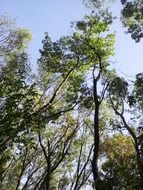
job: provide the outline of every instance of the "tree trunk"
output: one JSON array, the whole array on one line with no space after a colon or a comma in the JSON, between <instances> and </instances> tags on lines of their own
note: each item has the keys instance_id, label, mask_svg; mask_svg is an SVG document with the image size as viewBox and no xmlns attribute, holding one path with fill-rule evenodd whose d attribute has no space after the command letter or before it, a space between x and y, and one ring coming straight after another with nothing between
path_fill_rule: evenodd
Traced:
<instances>
[{"instance_id":1,"label":"tree trunk","mask_svg":"<svg viewBox=\"0 0 143 190\"><path fill-rule=\"evenodd\" d=\"M92 170L94 182L94 186L96 190L99 190L99 181L98 166L98 162L99 146L100 139L99 134L99 108L100 104L98 99L97 88L97 81L95 78L93 82L94 83L93 86L94 86L93 90L94 98L95 109L94 114L94 142L93 155L92 166Z\"/></svg>"},{"instance_id":2,"label":"tree trunk","mask_svg":"<svg viewBox=\"0 0 143 190\"><path fill-rule=\"evenodd\" d=\"M47 173L46 178L46 190L50 190L50 175L51 174Z\"/></svg>"},{"instance_id":3,"label":"tree trunk","mask_svg":"<svg viewBox=\"0 0 143 190\"><path fill-rule=\"evenodd\" d=\"M140 152L138 146L136 148L137 157L137 161L138 169L140 177L140 190L143 190L143 164L141 159Z\"/></svg>"}]
</instances>

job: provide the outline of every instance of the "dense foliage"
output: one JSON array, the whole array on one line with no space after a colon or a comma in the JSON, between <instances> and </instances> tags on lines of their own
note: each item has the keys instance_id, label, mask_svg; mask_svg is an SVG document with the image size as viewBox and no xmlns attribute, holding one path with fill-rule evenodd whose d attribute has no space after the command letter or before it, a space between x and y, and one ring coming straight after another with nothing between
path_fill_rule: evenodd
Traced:
<instances>
[{"instance_id":1,"label":"dense foliage","mask_svg":"<svg viewBox=\"0 0 143 190\"><path fill-rule=\"evenodd\" d=\"M31 39L31 34L27 30L15 27L15 22L4 16L1 16L0 23L0 135L0 190L72 190L93 189L100 190L104 189L109 190L143 190L143 120L142 116L143 108L143 73L140 73L135 76L135 80L131 82L117 75L116 71L110 69L110 59L114 54L115 33L110 33L110 26L113 22L113 18L107 10L103 11L103 6L98 13L93 12L82 20L73 23L73 34L69 36L65 36L54 42L51 39L47 32L42 42L43 46L40 50L40 56L37 62L38 68L37 74L33 74L29 63L29 59L27 51L27 44ZM130 28L129 31L137 42L143 36L132 27L132 23L128 19L128 12L130 8L127 1L122 1L124 7L123 14L123 19L126 26ZM99 8L105 1L92 2ZM138 13L139 9L134 9L132 16ZM141 19L140 23L137 27L141 27Z\"/></svg>"}]
</instances>

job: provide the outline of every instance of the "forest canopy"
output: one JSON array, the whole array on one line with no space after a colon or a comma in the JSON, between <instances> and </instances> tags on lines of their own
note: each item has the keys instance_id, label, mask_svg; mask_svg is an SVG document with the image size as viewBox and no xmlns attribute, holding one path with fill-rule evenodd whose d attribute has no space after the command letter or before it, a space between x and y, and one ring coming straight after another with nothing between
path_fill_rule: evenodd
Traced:
<instances>
[{"instance_id":1,"label":"forest canopy","mask_svg":"<svg viewBox=\"0 0 143 190\"><path fill-rule=\"evenodd\" d=\"M42 46L39 51L40 55L36 63L37 69L36 74L34 72L28 51L28 45L32 38L31 32L27 29L16 26L15 20L6 16L0 15L0 190L91 190L143 190L143 92L143 72L137 73L132 81L126 77L122 77L117 73L115 68L111 68L111 59L114 55L115 49L116 34L109 30L115 19L113 14L107 8L114 2L88 0L90 1L84 1L84 5L89 7L91 13L80 20L72 23L72 34L63 36L57 40L53 41L46 31L42 42ZM140 43L143 36L143 2L140 0L129 1L121 1L122 7L120 19L124 28L134 41Z\"/></svg>"}]
</instances>

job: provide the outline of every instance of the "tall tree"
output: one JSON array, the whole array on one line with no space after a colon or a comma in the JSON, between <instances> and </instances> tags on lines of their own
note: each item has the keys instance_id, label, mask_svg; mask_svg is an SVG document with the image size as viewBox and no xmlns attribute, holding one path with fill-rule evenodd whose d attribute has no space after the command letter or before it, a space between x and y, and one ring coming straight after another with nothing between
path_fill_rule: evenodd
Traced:
<instances>
[{"instance_id":1,"label":"tall tree","mask_svg":"<svg viewBox=\"0 0 143 190\"><path fill-rule=\"evenodd\" d=\"M122 129L124 128L128 133L132 139L135 151L136 160L136 164L138 169L139 177L140 175L139 189L143 189L143 184L142 180L143 176L143 164L141 147L142 137L142 130L140 130L140 125L137 124L140 123L142 109L140 113L140 111L137 99L135 98L140 97L140 88L138 85L138 83L141 78L137 75L137 79L134 83L134 86L133 91L129 92L129 84L122 78L118 77L114 78L114 79L109 86L110 93L109 93L111 104L112 107L116 115L118 116L119 120L118 126ZM129 122L128 120L127 111L130 115Z\"/></svg>"},{"instance_id":2,"label":"tall tree","mask_svg":"<svg viewBox=\"0 0 143 190\"><path fill-rule=\"evenodd\" d=\"M75 105L80 106L80 104L88 98L94 103L93 110L94 116L93 129L94 143L92 165L92 169L94 181L94 185L96 185L96 189L98 189L98 184L99 178L97 161L98 163L99 145L100 141L99 136L99 113L100 105L104 98L105 93L107 86L107 82L105 79L103 83L103 88L101 94L98 91L98 83L102 84L101 83L101 76L107 71L108 63L108 58L113 54L114 34L105 34L108 30L109 25L112 21L112 17L109 15L104 15L104 17L96 16L93 15L89 16L85 16L85 20L77 22L75 25L76 29L72 36L62 38L56 42L52 43L48 35L46 34L43 47L43 50L41 50L41 57L39 63L41 70L42 77L46 78L51 81L54 87L49 89L54 90L53 94L49 100L47 105L53 107L53 110L60 100L63 104L60 104L60 110L67 110L66 106L71 106ZM86 79L88 75L92 75L92 82L91 88L88 87ZM47 94L48 92L47 88L46 90ZM49 91L50 95L52 93ZM64 102L66 99L66 104Z\"/></svg>"},{"instance_id":3,"label":"tall tree","mask_svg":"<svg viewBox=\"0 0 143 190\"><path fill-rule=\"evenodd\" d=\"M23 131L23 126L21 125L22 119L24 112L23 108L26 100L24 99L25 95L28 91L28 89L26 86L27 74L29 66L28 65L28 60L27 55L25 51L25 47L27 46L27 42L30 40L31 36L28 31L24 29L16 28L11 20L6 17L2 16L0 20L0 42L1 46L0 51L0 60L1 64L0 69L0 148L1 170L5 164L4 163L9 157L11 153L10 148L14 142L18 138L19 132ZM3 152L4 150L7 150L3 153ZM1 174L2 176L2 169Z\"/></svg>"}]
</instances>

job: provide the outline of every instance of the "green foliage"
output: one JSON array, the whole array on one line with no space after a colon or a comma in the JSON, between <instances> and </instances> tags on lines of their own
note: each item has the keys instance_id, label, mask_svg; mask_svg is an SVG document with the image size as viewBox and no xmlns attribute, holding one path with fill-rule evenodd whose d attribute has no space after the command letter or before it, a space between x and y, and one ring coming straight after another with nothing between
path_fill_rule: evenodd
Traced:
<instances>
[{"instance_id":1,"label":"green foliage","mask_svg":"<svg viewBox=\"0 0 143 190\"><path fill-rule=\"evenodd\" d=\"M121 10L121 15L120 19L123 25L127 30L126 34L127 33L129 33L130 34L132 39L136 41L134 42L138 42L142 39L143 35L143 4L142 0L121 0L122 7ZM83 1L87 6L88 7L96 12L97 12L103 16L103 14L107 13L109 8L111 8L114 2L113 0L85 0Z\"/></svg>"},{"instance_id":2,"label":"green foliage","mask_svg":"<svg viewBox=\"0 0 143 190\"><path fill-rule=\"evenodd\" d=\"M139 103L139 104L141 107L142 109L143 107L143 100L142 102L143 98L143 94L142 96L143 88L143 73L139 73L136 75L136 79L134 85L134 95L136 99Z\"/></svg>"},{"instance_id":3,"label":"green foliage","mask_svg":"<svg viewBox=\"0 0 143 190\"><path fill-rule=\"evenodd\" d=\"M121 101L125 99L127 96L129 92L128 91L128 85L127 80L126 82L124 78L121 78L117 76L115 76L114 78L113 76L113 80L112 78L109 86L109 94L119 101L121 100Z\"/></svg>"},{"instance_id":4,"label":"green foliage","mask_svg":"<svg viewBox=\"0 0 143 190\"><path fill-rule=\"evenodd\" d=\"M105 150L105 161L102 166L103 174L103 187L107 189L115 189L113 188L120 189L125 189L134 190L139 188L138 185L139 180L138 177L138 173L135 161L135 152L134 147L130 138L130 137L121 134L117 134L112 137L108 137L106 138L102 146L104 152Z\"/></svg>"},{"instance_id":5,"label":"green foliage","mask_svg":"<svg viewBox=\"0 0 143 190\"><path fill-rule=\"evenodd\" d=\"M0 50L0 55L1 57L5 55L6 57L6 55L11 56L9 55L15 54L19 52L24 50L25 47L27 47L27 43L31 40L32 37L30 32L26 29L18 28L15 26L15 21L11 19L6 16L1 16L0 21L0 41L1 45Z\"/></svg>"},{"instance_id":6,"label":"green foliage","mask_svg":"<svg viewBox=\"0 0 143 190\"><path fill-rule=\"evenodd\" d=\"M14 23L5 17L0 18L0 38L8 40L1 41L0 54L0 60L1 64L0 73L0 188L3 190L36 190L67 189L74 190L87 189L93 185L91 162L95 145L95 133L94 112L98 103L100 105L99 114L99 126L101 142L100 154L101 166L99 185L100 189L127 189L129 190L138 189L139 179L139 170L137 167L135 147L139 148L139 155L142 162L142 150L143 142L141 126L142 122L140 113L142 109L138 109L138 105L142 106L142 73L138 74L134 83L134 90L130 92L128 82L116 75L115 71L109 71L108 67L110 58L114 53L115 33L109 34L109 26L112 22L112 15L101 11L99 15L94 15L86 16L83 20L73 23L74 30L73 35L62 37L54 43L46 32L43 42L43 47L40 51L40 57L38 61L38 73L37 80L33 81L30 67L28 63L29 59L26 50L27 43L31 38L30 33L26 30L15 27ZM136 146L132 142L135 138L122 134L114 133L115 124L119 124L121 132L124 125L122 118L116 117L112 112L118 113L118 104L121 109L123 104L129 104L131 109L127 112L135 117L130 119L132 125L127 127L133 130L135 137ZM97 92L95 98L95 84Z\"/></svg>"},{"instance_id":7,"label":"green foliage","mask_svg":"<svg viewBox=\"0 0 143 190\"><path fill-rule=\"evenodd\" d=\"M130 33L132 38L137 42L141 41L140 40L143 36L143 31L142 33L143 29L143 2L140 0L134 0L132 1L122 1L123 7L122 14L122 18L121 18L123 23L126 28L127 26L127 33Z\"/></svg>"},{"instance_id":8,"label":"green foliage","mask_svg":"<svg viewBox=\"0 0 143 190\"><path fill-rule=\"evenodd\" d=\"M1 109L0 116L0 131L1 131L0 135L1 139L0 141L1 145L0 147L1 151L7 147L9 147L12 141L10 140L14 140L19 132L22 131L24 126L21 125L24 114L24 109L25 100L25 96L28 91L28 88L26 84L27 76L29 73L30 69L28 64L28 60L27 53L24 52L24 47L28 41L30 35L27 30L20 30L13 28L9 28L12 26L8 23L12 21L7 21L5 17L2 17L0 26L2 42L1 40L1 59L2 63L0 71L0 111Z\"/></svg>"}]
</instances>

